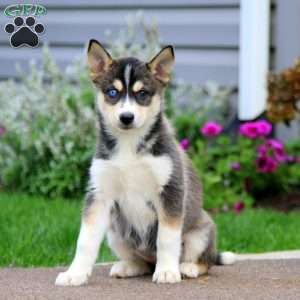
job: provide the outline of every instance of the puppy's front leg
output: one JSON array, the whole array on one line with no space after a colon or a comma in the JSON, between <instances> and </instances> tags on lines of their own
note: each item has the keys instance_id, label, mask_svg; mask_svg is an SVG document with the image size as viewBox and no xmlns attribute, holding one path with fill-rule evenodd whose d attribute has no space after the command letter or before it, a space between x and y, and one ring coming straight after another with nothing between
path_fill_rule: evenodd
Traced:
<instances>
[{"instance_id":1,"label":"puppy's front leg","mask_svg":"<svg viewBox=\"0 0 300 300\"><path fill-rule=\"evenodd\" d=\"M181 248L181 234L182 224L181 217L175 220L168 218L159 220L158 230L157 245L157 259L155 271L153 277L153 281L159 283L175 283L181 281L181 277L179 267L179 263Z\"/></svg>"},{"instance_id":2,"label":"puppy's front leg","mask_svg":"<svg viewBox=\"0 0 300 300\"><path fill-rule=\"evenodd\" d=\"M159 197L155 203L158 219L158 229L156 245L156 267L153 276L153 281L159 283L173 283L181 281L181 277L179 267L179 262L181 251L181 235L183 224L183 203L184 195L182 166L179 160L173 161L169 155L164 155L159 157L151 157L147 158L147 162L155 177L160 188ZM176 174L172 172L176 169Z\"/></svg>"},{"instance_id":3,"label":"puppy's front leg","mask_svg":"<svg viewBox=\"0 0 300 300\"><path fill-rule=\"evenodd\" d=\"M69 285L73 285L75 286L83 284L87 282L88 278L91 274L93 266L97 258L100 245L107 230L109 221L109 205L103 201L95 199L93 199L92 203L88 204L83 214L81 227L79 237L77 243L76 253L73 262L67 271L61 273L57 276L55 284L64 286Z\"/></svg>"}]
</instances>

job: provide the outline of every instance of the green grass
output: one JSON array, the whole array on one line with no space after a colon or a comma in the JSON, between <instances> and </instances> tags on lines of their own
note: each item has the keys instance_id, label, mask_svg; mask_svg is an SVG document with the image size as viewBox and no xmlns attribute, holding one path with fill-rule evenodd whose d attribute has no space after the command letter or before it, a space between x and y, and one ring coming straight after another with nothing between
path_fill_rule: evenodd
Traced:
<instances>
[{"instance_id":1,"label":"green grass","mask_svg":"<svg viewBox=\"0 0 300 300\"><path fill-rule=\"evenodd\" d=\"M224 213L216 215L214 218L217 224L218 230L218 245L220 250L228 250L243 253L247 253L251 252L256 253L270 251L300 249L300 237L299 233L300 223L300 211L287 214L268 209L249 209L239 214L233 213Z\"/></svg>"},{"instance_id":2,"label":"green grass","mask_svg":"<svg viewBox=\"0 0 300 300\"><path fill-rule=\"evenodd\" d=\"M80 201L67 201L62 199L52 200L45 200L44 198L16 193L8 193L0 192L0 266L44 266L65 265L70 263L74 254L80 223L80 215L81 205ZM283 214L278 212L260 209L244 211L240 214L230 213L217 214L215 218L218 228L218 238L219 248L223 250L230 250L238 252L257 252L293 249L300 249L300 237L298 231L300 227L300 213ZM104 243L97 261L105 261L114 259Z\"/></svg>"},{"instance_id":3,"label":"green grass","mask_svg":"<svg viewBox=\"0 0 300 300\"><path fill-rule=\"evenodd\" d=\"M53 200L45 200L45 198L17 193L6 193L0 192L0 266L45 266L64 265L70 263L75 252L76 242L80 227L81 201L69 201L61 199ZM106 244L103 244L98 261L112 260L113 258Z\"/></svg>"}]
</instances>

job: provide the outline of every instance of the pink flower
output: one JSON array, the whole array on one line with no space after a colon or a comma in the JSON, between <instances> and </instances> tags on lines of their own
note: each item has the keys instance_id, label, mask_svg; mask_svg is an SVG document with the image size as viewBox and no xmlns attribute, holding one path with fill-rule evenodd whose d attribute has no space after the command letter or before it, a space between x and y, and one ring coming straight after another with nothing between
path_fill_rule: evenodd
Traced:
<instances>
[{"instance_id":1,"label":"pink flower","mask_svg":"<svg viewBox=\"0 0 300 300\"><path fill-rule=\"evenodd\" d=\"M287 155L284 149L284 143L277 139L269 139L263 144L259 145L257 150L260 157L261 156L271 156L275 157L276 161L281 162L286 161L287 159Z\"/></svg>"},{"instance_id":2,"label":"pink flower","mask_svg":"<svg viewBox=\"0 0 300 300\"><path fill-rule=\"evenodd\" d=\"M221 133L221 132L223 129L223 127L218 123L214 121L209 121L205 123L200 130L203 135L206 136L216 136Z\"/></svg>"},{"instance_id":3,"label":"pink flower","mask_svg":"<svg viewBox=\"0 0 300 300\"><path fill-rule=\"evenodd\" d=\"M233 210L234 208L235 212L240 213L245 207L245 205L243 201L237 201L233 206Z\"/></svg>"},{"instance_id":4,"label":"pink flower","mask_svg":"<svg viewBox=\"0 0 300 300\"><path fill-rule=\"evenodd\" d=\"M268 139L266 143L266 145L272 147L273 149L277 149L282 150L284 149L284 145L283 142L277 139Z\"/></svg>"},{"instance_id":5,"label":"pink flower","mask_svg":"<svg viewBox=\"0 0 300 300\"><path fill-rule=\"evenodd\" d=\"M260 134L255 122L246 122L240 126L240 133L245 136L253 139L259 136Z\"/></svg>"},{"instance_id":6,"label":"pink flower","mask_svg":"<svg viewBox=\"0 0 300 300\"><path fill-rule=\"evenodd\" d=\"M262 136L266 136L270 134L272 130L272 124L269 122L265 120L259 120L257 121L251 122L247 122L241 125L240 128L240 133L243 135L253 139Z\"/></svg>"},{"instance_id":7,"label":"pink flower","mask_svg":"<svg viewBox=\"0 0 300 300\"><path fill-rule=\"evenodd\" d=\"M275 171L276 171L277 167L277 163L272 157L268 156L259 156L256 161L256 165L257 167L259 172L264 173L271 173Z\"/></svg>"},{"instance_id":8,"label":"pink flower","mask_svg":"<svg viewBox=\"0 0 300 300\"><path fill-rule=\"evenodd\" d=\"M4 126L0 126L0 136L4 134L5 133L6 129Z\"/></svg>"},{"instance_id":9,"label":"pink flower","mask_svg":"<svg viewBox=\"0 0 300 300\"><path fill-rule=\"evenodd\" d=\"M189 146L190 143L188 138L184 138L180 141L180 145L183 150L187 150Z\"/></svg>"},{"instance_id":10,"label":"pink flower","mask_svg":"<svg viewBox=\"0 0 300 300\"><path fill-rule=\"evenodd\" d=\"M287 160L288 158L284 150L282 149L283 150L276 149L278 150L274 149L274 153L275 159L279 162L283 162Z\"/></svg>"},{"instance_id":11,"label":"pink flower","mask_svg":"<svg viewBox=\"0 0 300 300\"><path fill-rule=\"evenodd\" d=\"M265 120L259 120L254 123L256 124L258 131L259 135L264 136L266 136L270 134L272 130L272 124L269 122Z\"/></svg>"},{"instance_id":12,"label":"pink flower","mask_svg":"<svg viewBox=\"0 0 300 300\"><path fill-rule=\"evenodd\" d=\"M240 162L236 161L234 162L232 162L231 165L231 169L235 170L239 170L241 167Z\"/></svg>"}]
</instances>

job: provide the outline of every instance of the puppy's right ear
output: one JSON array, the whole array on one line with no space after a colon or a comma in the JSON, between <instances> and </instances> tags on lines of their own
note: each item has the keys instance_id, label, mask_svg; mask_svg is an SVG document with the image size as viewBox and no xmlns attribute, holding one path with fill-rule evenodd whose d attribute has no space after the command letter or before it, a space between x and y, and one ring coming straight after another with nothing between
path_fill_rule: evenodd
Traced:
<instances>
[{"instance_id":1,"label":"puppy's right ear","mask_svg":"<svg viewBox=\"0 0 300 300\"><path fill-rule=\"evenodd\" d=\"M109 67L112 63L112 59L110 55L104 48L97 40L91 39L89 42L87 53L87 61L90 73L90 76L92 80L93 80L100 76L105 72L106 72Z\"/></svg>"}]
</instances>

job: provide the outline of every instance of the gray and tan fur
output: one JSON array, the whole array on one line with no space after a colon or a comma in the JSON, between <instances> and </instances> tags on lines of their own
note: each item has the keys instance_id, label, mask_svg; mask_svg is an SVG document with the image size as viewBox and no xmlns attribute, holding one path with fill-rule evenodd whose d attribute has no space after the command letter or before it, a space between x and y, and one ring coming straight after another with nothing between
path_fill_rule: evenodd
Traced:
<instances>
[{"instance_id":1,"label":"gray and tan fur","mask_svg":"<svg viewBox=\"0 0 300 300\"><path fill-rule=\"evenodd\" d=\"M164 47L148 64L132 57L114 60L96 40L91 40L88 49L88 62L91 78L97 88L98 146L90 168L90 184L85 204L75 258L67 271L59 274L56 280L56 285L79 285L87 282L96 259L100 245L105 235L111 248L120 259L111 269L110 275L114 277L131 277L149 273L154 270L153 281L159 283L172 283L179 282L182 276L194 278L207 272L210 266L217 263L227 264L233 262L234 258L233 254L227 253L217 254L215 244L215 226L212 220L202 207L202 191L200 182L189 159L176 142L173 131L164 114L164 88L169 81L174 59L172 46Z\"/></svg>"}]
</instances>

